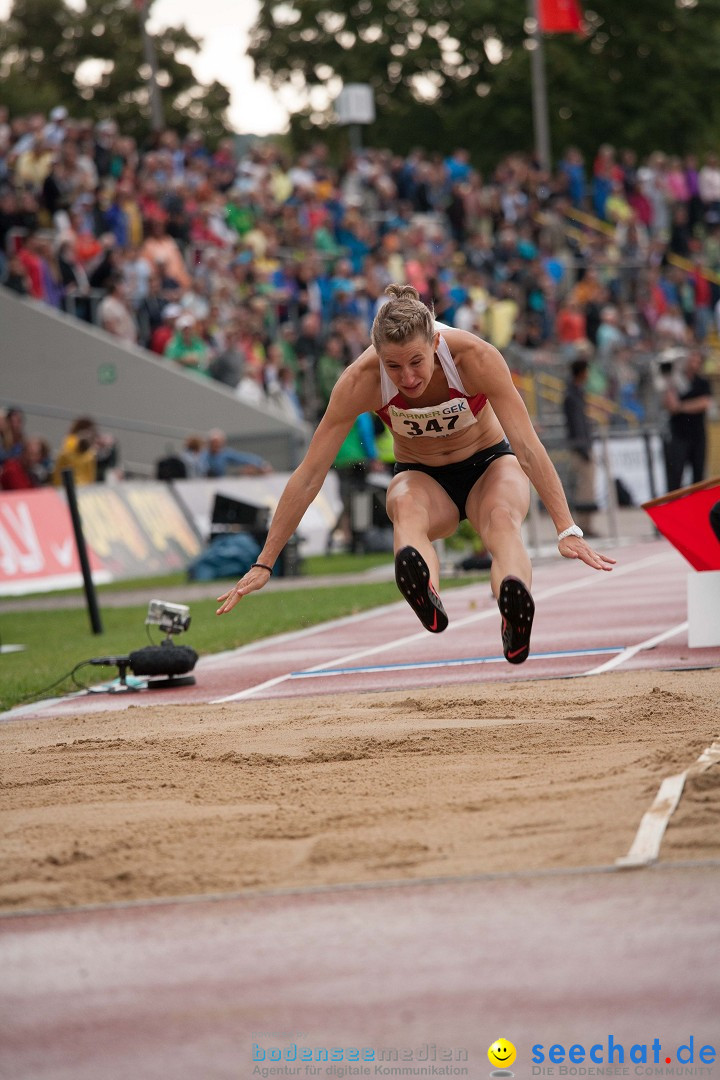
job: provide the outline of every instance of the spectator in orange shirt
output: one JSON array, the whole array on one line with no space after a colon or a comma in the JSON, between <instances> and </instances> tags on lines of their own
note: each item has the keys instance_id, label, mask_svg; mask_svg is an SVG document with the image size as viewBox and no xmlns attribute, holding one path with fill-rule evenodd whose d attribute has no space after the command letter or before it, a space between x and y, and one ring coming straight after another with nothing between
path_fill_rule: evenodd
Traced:
<instances>
[{"instance_id":1,"label":"spectator in orange shirt","mask_svg":"<svg viewBox=\"0 0 720 1080\"><path fill-rule=\"evenodd\" d=\"M587 304L591 303L600 304L604 302L606 297L606 291L605 287L599 279L597 271L594 267L590 266L586 269L584 277L575 285L571 293L572 299L584 308Z\"/></svg>"}]
</instances>

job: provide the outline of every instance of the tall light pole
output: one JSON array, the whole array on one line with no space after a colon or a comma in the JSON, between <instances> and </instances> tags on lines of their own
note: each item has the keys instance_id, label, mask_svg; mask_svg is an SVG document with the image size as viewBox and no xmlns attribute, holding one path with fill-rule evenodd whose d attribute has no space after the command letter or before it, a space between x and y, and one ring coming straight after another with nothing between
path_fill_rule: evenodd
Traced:
<instances>
[{"instance_id":1,"label":"tall light pole","mask_svg":"<svg viewBox=\"0 0 720 1080\"><path fill-rule=\"evenodd\" d=\"M552 162L551 155L545 63L543 35L539 15L539 0L528 0L528 14L533 28L531 36L533 44L531 50L531 86L533 117L535 156L542 169L550 170Z\"/></svg>"},{"instance_id":2,"label":"tall light pole","mask_svg":"<svg viewBox=\"0 0 720 1080\"><path fill-rule=\"evenodd\" d=\"M143 49L145 60L150 69L149 90L151 114L151 126L154 133L165 129L165 118L161 94L157 79L158 67L157 55L153 39L147 28L147 14L149 5L147 0L135 0L135 5L138 11L142 39Z\"/></svg>"}]
</instances>

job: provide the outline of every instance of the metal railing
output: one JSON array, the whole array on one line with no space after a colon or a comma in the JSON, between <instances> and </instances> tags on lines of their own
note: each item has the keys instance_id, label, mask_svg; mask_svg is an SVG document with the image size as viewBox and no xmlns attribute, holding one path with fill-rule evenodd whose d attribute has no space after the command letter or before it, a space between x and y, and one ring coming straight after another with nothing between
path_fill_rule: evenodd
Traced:
<instances>
[{"instance_id":1,"label":"metal railing","mask_svg":"<svg viewBox=\"0 0 720 1080\"><path fill-rule=\"evenodd\" d=\"M551 405L557 409L562 406L567 389L566 383L560 377L544 372L513 374L513 381L523 397L532 421L542 422L544 406ZM588 392L586 399L588 414L593 422L603 427L621 424L634 429L639 428L639 419L635 413L622 407L608 397Z\"/></svg>"},{"instance_id":2,"label":"metal railing","mask_svg":"<svg viewBox=\"0 0 720 1080\"><path fill-rule=\"evenodd\" d=\"M601 232L610 237L615 237L616 229L612 223L606 222L587 212L572 208L566 212L568 217L597 232ZM697 267L692 261L669 251L666 256L668 262L672 265L692 273L696 272L706 280L715 284L720 284L720 274L707 267Z\"/></svg>"},{"instance_id":3,"label":"metal railing","mask_svg":"<svg viewBox=\"0 0 720 1080\"><path fill-rule=\"evenodd\" d=\"M662 455L658 448L658 431L654 426L638 426L635 430L616 431L606 428L599 431L594 441L596 449L595 460L597 466L604 474L604 506L600 512L604 520L603 536L616 543L622 539L622 518L616 482L623 477L623 470L613 465L612 443L627 440L642 440L645 477L645 493L651 500L660 494L657 482L657 472L663 468ZM531 485L530 507L527 520L528 547L532 556L536 557L555 545L554 528L535 490ZM565 440L558 436L543 436L543 442L557 471L571 507L573 510L573 494L571 456ZM638 526L635 519L635 532Z\"/></svg>"}]
</instances>

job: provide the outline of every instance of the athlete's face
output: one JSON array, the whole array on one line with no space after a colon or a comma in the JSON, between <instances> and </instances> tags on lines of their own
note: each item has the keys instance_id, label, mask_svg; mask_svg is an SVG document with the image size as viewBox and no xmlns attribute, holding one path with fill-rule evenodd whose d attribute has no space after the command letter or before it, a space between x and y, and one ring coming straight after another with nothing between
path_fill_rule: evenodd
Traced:
<instances>
[{"instance_id":1,"label":"athlete's face","mask_svg":"<svg viewBox=\"0 0 720 1080\"><path fill-rule=\"evenodd\" d=\"M424 337L416 336L401 344L388 342L384 343L380 359L388 375L404 396L412 398L421 395L428 386L434 371L434 356L440 334L436 334L432 342L428 342Z\"/></svg>"}]
</instances>

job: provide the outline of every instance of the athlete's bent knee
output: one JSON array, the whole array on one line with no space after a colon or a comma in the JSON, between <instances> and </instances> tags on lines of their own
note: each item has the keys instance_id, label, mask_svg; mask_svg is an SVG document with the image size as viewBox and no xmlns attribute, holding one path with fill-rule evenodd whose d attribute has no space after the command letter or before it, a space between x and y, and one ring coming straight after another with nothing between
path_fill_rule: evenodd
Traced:
<instances>
[{"instance_id":1,"label":"athlete's bent knee","mask_svg":"<svg viewBox=\"0 0 720 1080\"><path fill-rule=\"evenodd\" d=\"M485 517L483 533L490 535L504 535L519 531L523 520L523 514L506 504L499 504L491 509Z\"/></svg>"},{"instance_id":2,"label":"athlete's bent knee","mask_svg":"<svg viewBox=\"0 0 720 1080\"><path fill-rule=\"evenodd\" d=\"M397 489L387 494L386 511L391 521L395 524L403 522L420 520L427 521L428 517L427 509L417 495L407 490Z\"/></svg>"}]
</instances>

